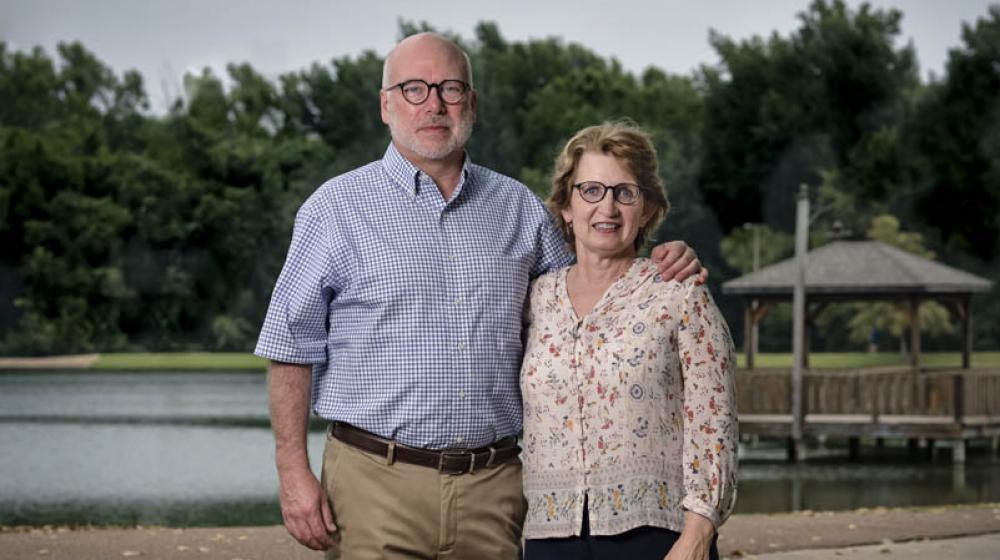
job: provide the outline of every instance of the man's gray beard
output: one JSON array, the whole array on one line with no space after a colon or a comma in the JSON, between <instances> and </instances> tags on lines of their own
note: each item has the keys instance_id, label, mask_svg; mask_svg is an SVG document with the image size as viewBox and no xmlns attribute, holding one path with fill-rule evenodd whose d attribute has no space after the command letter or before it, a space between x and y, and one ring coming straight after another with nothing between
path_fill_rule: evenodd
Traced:
<instances>
[{"instance_id":1,"label":"man's gray beard","mask_svg":"<svg viewBox=\"0 0 1000 560\"><path fill-rule=\"evenodd\" d=\"M423 158L429 160L440 160L463 148L470 137L474 124L474 118L462 119L461 123L456 130L457 134L448 142L435 148L427 148L417 141L411 141L416 139L416 134L403 136L397 135L393 129L394 128L390 123L390 130L393 140L397 145L401 146Z\"/></svg>"}]
</instances>

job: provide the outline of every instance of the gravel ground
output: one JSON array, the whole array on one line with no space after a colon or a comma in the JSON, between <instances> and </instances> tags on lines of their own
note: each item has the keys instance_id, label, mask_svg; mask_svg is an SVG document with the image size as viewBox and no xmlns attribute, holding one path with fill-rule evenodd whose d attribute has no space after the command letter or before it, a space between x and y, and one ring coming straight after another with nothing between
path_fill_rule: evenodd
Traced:
<instances>
[{"instance_id":1,"label":"gravel ground","mask_svg":"<svg viewBox=\"0 0 1000 560\"><path fill-rule=\"evenodd\" d=\"M761 560L780 560L901 557L918 559L945 558L994 559L1000 546L1000 504L912 509L867 509L845 512L805 512L770 515L735 515L721 530L720 551L727 558L757 558ZM281 526L265 527L205 528L75 528L57 527L0 529L0 559L108 560L114 558L260 560L268 559L317 560L323 556L301 547L290 538Z\"/></svg>"}]
</instances>

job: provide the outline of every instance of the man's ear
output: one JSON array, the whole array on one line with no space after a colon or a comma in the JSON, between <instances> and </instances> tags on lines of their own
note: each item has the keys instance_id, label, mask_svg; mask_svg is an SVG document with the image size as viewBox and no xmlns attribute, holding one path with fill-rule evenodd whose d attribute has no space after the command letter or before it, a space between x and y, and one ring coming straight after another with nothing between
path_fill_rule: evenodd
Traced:
<instances>
[{"instance_id":1,"label":"man's ear","mask_svg":"<svg viewBox=\"0 0 1000 560\"><path fill-rule=\"evenodd\" d=\"M383 90L379 92L380 98L380 102L381 114L382 122L387 125L389 124L388 94L389 93Z\"/></svg>"}]
</instances>

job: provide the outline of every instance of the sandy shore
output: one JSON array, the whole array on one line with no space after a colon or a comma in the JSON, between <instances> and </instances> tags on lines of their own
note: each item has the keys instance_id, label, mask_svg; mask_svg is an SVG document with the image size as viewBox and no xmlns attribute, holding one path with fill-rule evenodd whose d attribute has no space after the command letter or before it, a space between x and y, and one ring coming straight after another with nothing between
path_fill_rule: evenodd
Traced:
<instances>
[{"instance_id":1,"label":"sandy shore","mask_svg":"<svg viewBox=\"0 0 1000 560\"><path fill-rule=\"evenodd\" d=\"M867 509L845 512L808 512L768 515L735 515L723 528L720 535L720 551L727 558L757 558L761 560L781 560L902 557L907 558L949 558L993 559L1000 544L1000 503L982 505L911 509ZM281 526L224 528L6 528L0 529L0 560L27 559L92 560L118 558L261 560L265 559L318 560L322 555L301 547L290 538Z\"/></svg>"}]
</instances>

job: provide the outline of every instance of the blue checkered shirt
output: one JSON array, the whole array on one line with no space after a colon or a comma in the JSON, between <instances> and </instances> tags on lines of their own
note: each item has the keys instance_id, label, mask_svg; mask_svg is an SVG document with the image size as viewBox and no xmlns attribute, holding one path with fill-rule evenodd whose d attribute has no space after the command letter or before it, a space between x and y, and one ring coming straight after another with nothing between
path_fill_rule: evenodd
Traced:
<instances>
[{"instance_id":1,"label":"blue checkered shirt","mask_svg":"<svg viewBox=\"0 0 1000 560\"><path fill-rule=\"evenodd\" d=\"M465 160L460 182L451 200L445 201L432 179L412 165L391 144L381 160L326 181L299 209L286 262L276 284L255 353L274 361L313 365L312 404L314 412L325 419L342 421L406 445L434 449L479 447L521 431L522 412L518 378L522 354L522 314L530 280L550 270L571 264L573 258L543 204L521 183Z\"/></svg>"}]
</instances>

